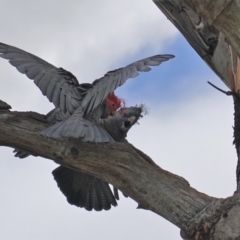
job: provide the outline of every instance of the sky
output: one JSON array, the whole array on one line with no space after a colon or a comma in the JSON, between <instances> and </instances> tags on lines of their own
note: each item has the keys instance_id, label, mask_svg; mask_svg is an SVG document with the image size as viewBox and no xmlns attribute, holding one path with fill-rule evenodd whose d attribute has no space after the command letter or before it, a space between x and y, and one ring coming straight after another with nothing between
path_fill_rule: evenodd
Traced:
<instances>
[{"instance_id":1,"label":"sky","mask_svg":"<svg viewBox=\"0 0 240 240\"><path fill-rule=\"evenodd\" d=\"M231 97L225 96L208 85L207 80L226 90L228 89L201 59L177 30L160 11L151 0L127 0L121 1L101 0L62 1L50 0L35 1L29 0L16 1L12 0L1 0L0 29L0 42L15 46L38 56L58 67L62 67L73 73L80 82L90 82L102 76L108 71L127 65L134 61L156 54L175 54L175 58L129 81L117 90L117 94L125 100L128 106L145 103L150 113L140 120L140 124L132 128L128 134L128 141L151 157L162 168L185 178L192 187L211 196L223 198L231 195L235 189L235 171L237 159L233 144L233 105ZM14 158L11 148L1 147L0 174L1 189L0 208L0 239L9 240L29 240L102 239L106 240L135 239L161 239L165 240L180 239L179 229L161 217L149 211L136 209L137 203L121 195L117 206L109 211L91 212L69 205L57 186L51 173L57 166L52 161L38 157L32 157L22 160ZM54 107L41 93L31 80L17 71L4 59L0 59L0 99L11 105L14 111L34 111L45 114Z\"/></svg>"}]
</instances>

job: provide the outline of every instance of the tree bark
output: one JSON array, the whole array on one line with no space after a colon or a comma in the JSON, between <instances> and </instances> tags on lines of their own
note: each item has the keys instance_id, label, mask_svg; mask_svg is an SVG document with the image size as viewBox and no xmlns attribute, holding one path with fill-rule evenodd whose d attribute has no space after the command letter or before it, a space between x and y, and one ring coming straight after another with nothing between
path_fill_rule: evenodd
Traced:
<instances>
[{"instance_id":1,"label":"tree bark","mask_svg":"<svg viewBox=\"0 0 240 240\"><path fill-rule=\"evenodd\" d=\"M203 0L205 1L199 0L184 0L183 3L187 5L191 8L203 18L206 19L209 25L213 26L226 36L230 44L234 49L237 53L240 57L240 44L239 46L240 38L240 17L239 13L240 9L240 2L237 0L227 0L209 1Z\"/></svg>"},{"instance_id":2,"label":"tree bark","mask_svg":"<svg viewBox=\"0 0 240 240\"><path fill-rule=\"evenodd\" d=\"M65 139L59 140L43 137L39 135L39 131L49 126L43 115L31 112L24 113L20 112L9 112L0 114L0 145L19 148L27 151L35 155L50 159L64 166L90 174L112 184L139 203L139 208L148 209L162 216L180 228L182 223L188 221L198 212L202 211L205 206L216 199L199 192L189 186L189 184L185 179L164 170L159 167L146 155L127 142L123 143L106 144L86 143L80 141L76 139Z\"/></svg>"}]
</instances>

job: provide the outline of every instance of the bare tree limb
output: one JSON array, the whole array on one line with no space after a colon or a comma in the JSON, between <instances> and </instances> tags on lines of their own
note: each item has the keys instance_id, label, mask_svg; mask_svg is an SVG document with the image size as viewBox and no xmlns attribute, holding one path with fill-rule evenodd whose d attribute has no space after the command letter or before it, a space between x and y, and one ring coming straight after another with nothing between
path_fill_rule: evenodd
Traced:
<instances>
[{"instance_id":1,"label":"bare tree limb","mask_svg":"<svg viewBox=\"0 0 240 240\"><path fill-rule=\"evenodd\" d=\"M215 199L197 191L189 186L189 183L183 178L164 170L159 167L146 155L128 143L103 144L87 143L82 142L76 139L67 139L57 140L43 137L39 135L39 131L49 126L42 115L30 112L25 113L19 112L8 112L0 114L0 145L19 148L46 158L51 159L60 164L73 169L87 173L102 179L107 182L111 183L139 203L139 208L148 209L160 215L170 221L180 228L184 222L188 221Z\"/></svg>"},{"instance_id":2,"label":"bare tree limb","mask_svg":"<svg viewBox=\"0 0 240 240\"><path fill-rule=\"evenodd\" d=\"M145 154L127 142L122 143L106 144L85 143L75 139L65 139L59 140L43 137L39 135L39 131L49 126L49 123L45 120L45 116L32 112L12 112L3 109L0 112L0 145L5 146L23 149L31 153L54 161L62 165L75 170L85 172L94 176L102 179L107 182L111 183L133 199L138 203L138 208L149 210L163 217L174 224L181 229L181 236L185 239L208 239L201 236L213 236L215 232L214 229L224 233L223 229L228 229L232 227L232 221L236 221L233 212L238 211L240 212L238 195L225 199L219 199L211 197L199 192L190 186L188 182L183 178L164 170L158 166ZM229 221L222 227L223 222L227 219Z\"/></svg>"},{"instance_id":3,"label":"bare tree limb","mask_svg":"<svg viewBox=\"0 0 240 240\"><path fill-rule=\"evenodd\" d=\"M0 112L0 145L5 146L23 149L31 153L54 161L69 168L87 173L111 183L133 199L138 203L138 208L149 210L163 217L181 229L181 236L185 239L215 239L213 238L201 238L208 236L214 236L216 228L218 235L220 231L223 237L225 232L223 229L231 229L232 224L235 220L234 212L240 212L239 196L238 195L225 199L219 199L211 197L199 192L190 186L188 182L183 178L164 170L158 166L145 154L127 142L122 143L106 144L85 143L75 139L67 139L57 140L40 136L39 131L49 126L44 115L32 112L12 112L2 109Z\"/></svg>"}]
</instances>

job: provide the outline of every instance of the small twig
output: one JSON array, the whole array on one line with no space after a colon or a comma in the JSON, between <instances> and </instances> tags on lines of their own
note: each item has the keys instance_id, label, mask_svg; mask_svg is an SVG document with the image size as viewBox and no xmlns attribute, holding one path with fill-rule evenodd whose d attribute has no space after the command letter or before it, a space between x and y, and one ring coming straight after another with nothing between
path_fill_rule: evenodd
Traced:
<instances>
[{"instance_id":1,"label":"small twig","mask_svg":"<svg viewBox=\"0 0 240 240\"><path fill-rule=\"evenodd\" d=\"M236 92L230 91L225 91L219 88L210 82L208 81L207 83L219 91L227 95L228 96L236 96L237 95Z\"/></svg>"}]
</instances>

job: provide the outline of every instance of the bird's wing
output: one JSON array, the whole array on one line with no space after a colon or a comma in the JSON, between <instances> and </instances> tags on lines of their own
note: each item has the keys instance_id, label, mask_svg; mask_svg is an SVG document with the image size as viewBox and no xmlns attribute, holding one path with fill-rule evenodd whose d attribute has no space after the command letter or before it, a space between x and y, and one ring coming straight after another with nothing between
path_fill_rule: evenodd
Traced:
<instances>
[{"instance_id":1,"label":"bird's wing","mask_svg":"<svg viewBox=\"0 0 240 240\"><path fill-rule=\"evenodd\" d=\"M72 137L75 138L79 138L84 142L101 142L114 143L113 139L99 123L94 120L90 119L83 118L75 116L73 118L72 116L67 119L57 123L46 129L42 131L41 130L41 135L44 136L54 138L64 138L62 137L68 138Z\"/></svg>"},{"instance_id":2,"label":"bird's wing","mask_svg":"<svg viewBox=\"0 0 240 240\"><path fill-rule=\"evenodd\" d=\"M94 81L91 88L88 91L82 101L80 106L85 115L87 114L97 107L107 96L117 88L126 82L127 79L136 77L139 73L137 72L146 72L151 70L150 66L157 66L166 61L174 57L174 55L166 54L164 55L157 55L137 61L123 68L121 68L111 71L106 74L101 78Z\"/></svg>"},{"instance_id":3,"label":"bird's wing","mask_svg":"<svg viewBox=\"0 0 240 240\"><path fill-rule=\"evenodd\" d=\"M105 210L109 210L113 206L117 206L116 200L107 182L103 182L103 181L88 174L72 170L62 166L56 168L52 173L59 187L63 194L67 197L67 201L71 204L85 209L90 211L93 209L97 211Z\"/></svg>"},{"instance_id":4,"label":"bird's wing","mask_svg":"<svg viewBox=\"0 0 240 240\"><path fill-rule=\"evenodd\" d=\"M93 111L87 116L83 118L81 115L81 111L79 114L78 109L69 117L60 119L63 120L59 122L40 132L42 136L54 138L60 138L64 137L69 138L71 137L76 138L80 138L84 142L106 142L113 143L114 141L107 131L101 126L99 121L105 109L105 104L101 104ZM55 113L55 109L47 115L49 121L52 116L56 120Z\"/></svg>"},{"instance_id":5,"label":"bird's wing","mask_svg":"<svg viewBox=\"0 0 240 240\"><path fill-rule=\"evenodd\" d=\"M18 148L15 148L13 152L14 153L16 154L14 156L19 158L22 159L27 157L31 155L31 154L25 151Z\"/></svg>"},{"instance_id":6,"label":"bird's wing","mask_svg":"<svg viewBox=\"0 0 240 240\"><path fill-rule=\"evenodd\" d=\"M60 108L63 113L68 112L72 113L79 105L83 96L81 93L86 91L86 87L88 89L91 84L85 84L79 85L77 78L72 74L62 68L58 68L38 57L34 55L22 50L15 47L0 43L0 57L4 58L9 60L10 64L17 68L19 72L26 75L30 79L34 80L34 82L40 89L43 95L47 96L47 97L51 103L52 101L55 106Z\"/></svg>"}]
</instances>

